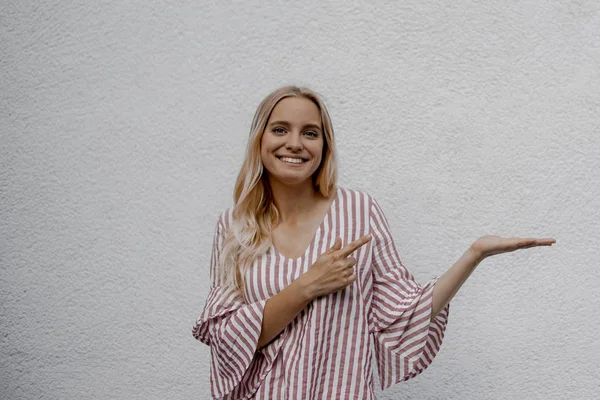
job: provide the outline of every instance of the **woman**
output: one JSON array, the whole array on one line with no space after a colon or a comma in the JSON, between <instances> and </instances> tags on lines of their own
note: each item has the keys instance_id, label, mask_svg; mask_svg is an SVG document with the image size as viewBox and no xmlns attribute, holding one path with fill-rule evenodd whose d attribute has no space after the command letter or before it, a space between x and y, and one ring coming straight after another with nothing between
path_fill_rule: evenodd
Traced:
<instances>
[{"instance_id":1,"label":"woman","mask_svg":"<svg viewBox=\"0 0 600 400\"><path fill-rule=\"evenodd\" d=\"M253 121L246 158L236 181L233 208L222 213L216 225L210 271L211 289L203 311L193 328L193 336L211 347L211 388L213 397L231 399L374 399L370 344L373 339L382 389L417 375L430 364L440 348L448 318L450 300L479 263L487 256L529 247L553 245L555 239L530 239L487 236L479 238L445 274L420 286L403 264L395 247L386 218L377 201L364 192L337 187L336 155L331 120L321 99L311 90L294 87L283 87L268 95L259 106Z\"/></svg>"}]
</instances>

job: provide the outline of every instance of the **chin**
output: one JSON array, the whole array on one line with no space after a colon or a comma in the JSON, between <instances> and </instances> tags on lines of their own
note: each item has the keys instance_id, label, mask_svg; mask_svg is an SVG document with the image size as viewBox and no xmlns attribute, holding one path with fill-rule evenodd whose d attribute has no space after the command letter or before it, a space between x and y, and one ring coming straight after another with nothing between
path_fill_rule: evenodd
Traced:
<instances>
[{"instance_id":1,"label":"chin","mask_svg":"<svg viewBox=\"0 0 600 400\"><path fill-rule=\"evenodd\" d=\"M275 163L269 163L269 165L263 164L268 174L271 179L275 179L283 184L296 186L297 185L304 184L308 181L312 184L312 177L319 168L315 168L315 171L303 171L299 170L295 171L283 167L278 163L282 162L277 159Z\"/></svg>"},{"instance_id":2,"label":"chin","mask_svg":"<svg viewBox=\"0 0 600 400\"><path fill-rule=\"evenodd\" d=\"M311 177L287 177L277 176L276 179L285 184L290 185L298 185L303 184L307 181L311 181Z\"/></svg>"},{"instance_id":3,"label":"chin","mask_svg":"<svg viewBox=\"0 0 600 400\"><path fill-rule=\"evenodd\" d=\"M286 185L295 186L305 184L307 181L312 183L312 175L306 176L302 175L284 174L269 174L271 178L276 180Z\"/></svg>"}]
</instances>

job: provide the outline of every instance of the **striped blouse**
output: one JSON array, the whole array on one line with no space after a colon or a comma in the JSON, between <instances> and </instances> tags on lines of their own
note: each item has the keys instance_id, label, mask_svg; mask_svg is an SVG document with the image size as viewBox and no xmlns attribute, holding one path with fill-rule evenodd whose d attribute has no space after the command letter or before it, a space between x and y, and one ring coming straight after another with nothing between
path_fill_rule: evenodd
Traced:
<instances>
[{"instance_id":1,"label":"striped blouse","mask_svg":"<svg viewBox=\"0 0 600 400\"><path fill-rule=\"evenodd\" d=\"M396 249L386 217L376 200L364 192L338 187L335 198L304 255L295 259L286 258L272 246L258 258L247 274L244 295L220 285L219 259L224 235L232 221L232 209L221 214L216 226L210 266L211 287L203 310L193 327L193 337L211 347L210 384L213 398L233 399L374 399L372 365L372 341L382 389L415 376L427 368L439 350L447 324L449 304L431 321L433 287L437 277L420 286L403 264ZM373 239L351 255L358 261L355 266L356 280L349 286L335 293L315 299L267 346L256 351L266 301L308 270L318 257L333 245L337 237L342 238L342 246L369 233Z\"/></svg>"}]
</instances>

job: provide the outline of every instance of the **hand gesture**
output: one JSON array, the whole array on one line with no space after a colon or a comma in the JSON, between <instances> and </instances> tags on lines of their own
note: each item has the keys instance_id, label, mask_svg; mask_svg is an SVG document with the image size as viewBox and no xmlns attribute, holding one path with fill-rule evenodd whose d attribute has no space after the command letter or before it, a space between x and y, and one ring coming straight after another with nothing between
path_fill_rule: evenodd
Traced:
<instances>
[{"instance_id":1,"label":"hand gesture","mask_svg":"<svg viewBox=\"0 0 600 400\"><path fill-rule=\"evenodd\" d=\"M356 259L348 256L362 246L371 240L371 235L365 235L359 239L348 244L341 249L341 239L337 237L334 246L319 256L315 262L307 272L300 277L304 280L308 295L311 300L321 296L333 293L344 288L354 282L356 278L353 267L356 263Z\"/></svg>"},{"instance_id":2,"label":"hand gesture","mask_svg":"<svg viewBox=\"0 0 600 400\"><path fill-rule=\"evenodd\" d=\"M545 238L541 239L531 238L524 238L514 237L508 238L492 235L487 235L479 238L471 245L471 249L476 255L482 259L493 255L507 252L511 252L520 249L541 246L550 246L557 241L552 238Z\"/></svg>"}]
</instances>

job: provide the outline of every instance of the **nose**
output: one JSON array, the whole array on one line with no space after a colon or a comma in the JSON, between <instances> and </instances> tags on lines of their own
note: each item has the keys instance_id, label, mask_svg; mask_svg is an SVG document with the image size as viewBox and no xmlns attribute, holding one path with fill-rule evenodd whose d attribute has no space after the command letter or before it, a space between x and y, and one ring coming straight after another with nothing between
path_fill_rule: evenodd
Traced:
<instances>
[{"instance_id":1,"label":"nose","mask_svg":"<svg viewBox=\"0 0 600 400\"><path fill-rule=\"evenodd\" d=\"M286 141L286 148L292 151L297 151L302 150L302 142L300 138L300 134L295 132L288 135L287 134Z\"/></svg>"}]
</instances>

